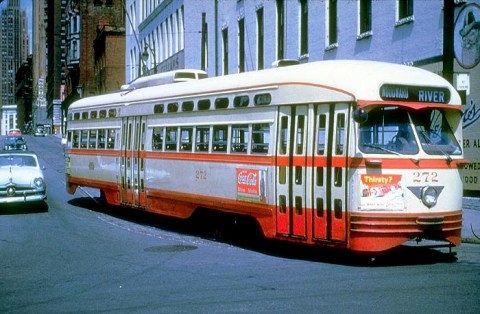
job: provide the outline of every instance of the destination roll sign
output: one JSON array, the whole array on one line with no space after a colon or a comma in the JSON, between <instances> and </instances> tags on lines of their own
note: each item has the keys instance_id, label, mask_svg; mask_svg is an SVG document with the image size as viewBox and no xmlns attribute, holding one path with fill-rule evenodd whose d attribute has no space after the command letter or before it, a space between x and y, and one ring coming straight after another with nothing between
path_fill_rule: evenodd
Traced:
<instances>
[{"instance_id":1,"label":"destination roll sign","mask_svg":"<svg viewBox=\"0 0 480 314\"><path fill-rule=\"evenodd\" d=\"M443 103L447 104L450 100L450 92L448 88L444 88L421 86L393 85L395 84L383 84L380 89L380 95L381 99L386 100L406 101L417 102Z\"/></svg>"}]
</instances>

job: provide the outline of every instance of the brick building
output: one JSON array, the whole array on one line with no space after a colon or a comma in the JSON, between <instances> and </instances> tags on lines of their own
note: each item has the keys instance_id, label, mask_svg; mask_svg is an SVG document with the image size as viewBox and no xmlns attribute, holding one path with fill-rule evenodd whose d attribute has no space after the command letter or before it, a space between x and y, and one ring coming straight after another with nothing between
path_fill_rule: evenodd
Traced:
<instances>
[{"instance_id":1,"label":"brick building","mask_svg":"<svg viewBox=\"0 0 480 314\"><path fill-rule=\"evenodd\" d=\"M65 78L64 98L62 108L64 113L72 102L80 97L98 94L119 89L125 80L125 33L124 29L125 23L125 14L123 10L123 6L120 1L94 0L90 1L68 0L66 6L66 26L65 47L66 55L64 68Z\"/></svg>"}]
</instances>

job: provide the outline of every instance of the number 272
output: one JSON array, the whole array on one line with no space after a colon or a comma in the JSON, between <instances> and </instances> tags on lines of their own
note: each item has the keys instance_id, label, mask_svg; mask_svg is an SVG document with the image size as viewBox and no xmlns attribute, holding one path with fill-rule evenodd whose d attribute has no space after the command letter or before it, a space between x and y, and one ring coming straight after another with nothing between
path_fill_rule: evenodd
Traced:
<instances>
[{"instance_id":1,"label":"number 272","mask_svg":"<svg viewBox=\"0 0 480 314\"><path fill-rule=\"evenodd\" d=\"M423 182L427 183L434 182L438 182L438 173L436 172L418 172L418 171L413 173L413 182Z\"/></svg>"}]
</instances>

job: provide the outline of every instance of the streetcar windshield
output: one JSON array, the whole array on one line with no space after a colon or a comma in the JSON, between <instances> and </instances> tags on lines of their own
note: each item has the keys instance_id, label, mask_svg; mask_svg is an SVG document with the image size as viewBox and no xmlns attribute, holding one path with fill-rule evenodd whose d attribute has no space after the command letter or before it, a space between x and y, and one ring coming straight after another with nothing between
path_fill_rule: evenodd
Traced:
<instances>
[{"instance_id":1,"label":"streetcar windshield","mask_svg":"<svg viewBox=\"0 0 480 314\"><path fill-rule=\"evenodd\" d=\"M405 109L397 107L383 107L372 110L368 114L368 120L364 123L360 125L360 148L364 153L381 154L417 154L419 150L411 125L407 111Z\"/></svg>"},{"instance_id":2,"label":"streetcar windshield","mask_svg":"<svg viewBox=\"0 0 480 314\"><path fill-rule=\"evenodd\" d=\"M419 142L422 148L427 154L448 156L461 154L461 149L442 111L435 109L409 110L405 108L393 107L376 108L368 113L368 120L364 123L360 125L360 131L359 146L361 151L365 153L378 154L417 154L419 151Z\"/></svg>"},{"instance_id":3,"label":"streetcar windshield","mask_svg":"<svg viewBox=\"0 0 480 314\"><path fill-rule=\"evenodd\" d=\"M425 109L419 111L412 115L412 119L414 123L417 134L423 149L426 153L434 155L440 154L447 155L457 155L461 154L461 148L452 131L443 112L437 109Z\"/></svg>"}]
</instances>

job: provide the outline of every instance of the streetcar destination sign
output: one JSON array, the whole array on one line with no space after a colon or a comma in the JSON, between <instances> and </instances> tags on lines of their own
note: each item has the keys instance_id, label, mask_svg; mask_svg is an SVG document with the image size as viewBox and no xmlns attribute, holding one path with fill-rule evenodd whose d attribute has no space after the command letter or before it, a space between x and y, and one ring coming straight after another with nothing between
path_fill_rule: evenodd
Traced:
<instances>
[{"instance_id":1,"label":"streetcar destination sign","mask_svg":"<svg viewBox=\"0 0 480 314\"><path fill-rule=\"evenodd\" d=\"M450 100L450 92L448 88L443 88L420 86L394 85L395 84L383 84L380 89L380 97L384 100L410 101L415 102L445 103L448 103Z\"/></svg>"}]
</instances>

